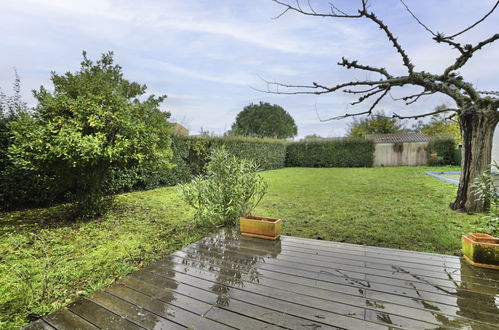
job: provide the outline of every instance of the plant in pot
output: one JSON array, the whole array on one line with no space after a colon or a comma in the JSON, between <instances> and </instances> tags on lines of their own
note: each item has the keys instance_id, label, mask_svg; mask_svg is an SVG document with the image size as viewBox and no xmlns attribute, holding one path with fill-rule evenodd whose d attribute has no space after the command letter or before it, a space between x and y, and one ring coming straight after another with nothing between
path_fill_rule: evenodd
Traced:
<instances>
[{"instance_id":1,"label":"plant in pot","mask_svg":"<svg viewBox=\"0 0 499 330\"><path fill-rule=\"evenodd\" d=\"M205 167L205 174L195 177L189 184L179 185L184 199L187 203L196 209L195 217L200 223L218 226L234 226L240 217L249 218L252 211L266 194L267 185L258 173L258 165L252 161L237 158L223 148L213 150Z\"/></svg>"},{"instance_id":2,"label":"plant in pot","mask_svg":"<svg viewBox=\"0 0 499 330\"><path fill-rule=\"evenodd\" d=\"M499 238L483 233L471 233L462 237L462 249L466 260L473 265L480 267L494 269L499 269ZM476 194L489 208L489 213L485 218L487 221L487 229L491 234L495 235L499 234L499 166L496 162L491 166L498 171L496 174L490 173L483 173L474 183Z\"/></svg>"}]
</instances>

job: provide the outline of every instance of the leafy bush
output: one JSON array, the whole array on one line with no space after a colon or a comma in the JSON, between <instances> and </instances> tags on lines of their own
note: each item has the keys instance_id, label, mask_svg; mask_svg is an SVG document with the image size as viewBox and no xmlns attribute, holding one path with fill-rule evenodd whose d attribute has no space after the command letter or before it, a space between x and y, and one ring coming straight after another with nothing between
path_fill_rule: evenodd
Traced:
<instances>
[{"instance_id":1,"label":"leafy bush","mask_svg":"<svg viewBox=\"0 0 499 330\"><path fill-rule=\"evenodd\" d=\"M428 145L429 155L436 154L443 159L443 163L437 165L450 165L455 164L455 159L454 155L455 149L455 143L453 138L445 137L437 138L431 140ZM429 165L433 165L430 162L431 157L429 160Z\"/></svg>"},{"instance_id":2,"label":"leafy bush","mask_svg":"<svg viewBox=\"0 0 499 330\"><path fill-rule=\"evenodd\" d=\"M190 205L196 209L196 219L205 224L218 225L234 225L239 217L248 215L260 201L266 192L267 186L262 177L257 174L258 167L255 162L248 160L238 158L223 149L216 149L211 152L209 161L206 165L206 174L197 176L188 184L179 185L185 201Z\"/></svg>"},{"instance_id":3,"label":"leafy bush","mask_svg":"<svg viewBox=\"0 0 499 330\"><path fill-rule=\"evenodd\" d=\"M485 217L488 221L487 224L493 235L499 235L499 164L495 163L491 166L498 172L494 173L484 173L477 178L474 183L475 190L475 194L483 201L484 201L489 208L489 214Z\"/></svg>"},{"instance_id":4,"label":"leafy bush","mask_svg":"<svg viewBox=\"0 0 499 330\"><path fill-rule=\"evenodd\" d=\"M124 185L129 184L133 181L117 180L117 173L126 173L133 179L132 170L145 172L168 167L171 155L170 140L171 126L166 120L170 114L159 111L159 104L164 100L165 96L143 98L147 87L124 79L120 66L113 64L112 53L105 54L94 64L84 53L80 71L60 75L53 73L51 79L54 85L54 91L50 92L43 87L33 93L38 102L32 115L24 115L19 119L10 124L13 138L8 150L9 158L15 167L26 172L42 173L53 181L48 190L54 196L63 196L64 201L73 202L73 213L84 219L104 213L112 204L112 195Z\"/></svg>"},{"instance_id":5,"label":"leafy bush","mask_svg":"<svg viewBox=\"0 0 499 330\"><path fill-rule=\"evenodd\" d=\"M428 165L431 166L440 166L445 165L445 162L443 158L444 157L438 156L434 157L430 157L428 160Z\"/></svg>"},{"instance_id":6,"label":"leafy bush","mask_svg":"<svg viewBox=\"0 0 499 330\"><path fill-rule=\"evenodd\" d=\"M374 142L367 140L354 140L347 139L343 140L337 140L315 141L300 142L290 143L287 148L286 162L286 166L293 167L372 167L374 159Z\"/></svg>"}]
</instances>

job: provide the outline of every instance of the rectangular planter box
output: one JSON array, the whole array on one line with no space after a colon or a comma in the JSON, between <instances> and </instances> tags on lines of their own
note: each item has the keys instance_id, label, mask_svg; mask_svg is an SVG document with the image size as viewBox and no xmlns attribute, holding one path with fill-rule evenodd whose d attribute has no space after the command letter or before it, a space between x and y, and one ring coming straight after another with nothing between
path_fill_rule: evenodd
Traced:
<instances>
[{"instance_id":1,"label":"rectangular planter box","mask_svg":"<svg viewBox=\"0 0 499 330\"><path fill-rule=\"evenodd\" d=\"M462 249L465 259L471 264L478 267L493 269L499 270L499 239L486 234L474 233L470 233L470 234L462 236Z\"/></svg>"},{"instance_id":2,"label":"rectangular planter box","mask_svg":"<svg viewBox=\"0 0 499 330\"><path fill-rule=\"evenodd\" d=\"M247 236L268 239L275 240L280 237L281 229L281 219L254 216L252 217L240 217L240 230L242 235Z\"/></svg>"}]
</instances>

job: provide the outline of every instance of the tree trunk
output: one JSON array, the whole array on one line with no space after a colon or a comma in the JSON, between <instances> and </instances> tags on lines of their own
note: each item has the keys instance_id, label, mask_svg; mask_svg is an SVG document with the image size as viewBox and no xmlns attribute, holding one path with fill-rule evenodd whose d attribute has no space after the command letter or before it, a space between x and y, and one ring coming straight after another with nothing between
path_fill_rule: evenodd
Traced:
<instances>
[{"instance_id":1,"label":"tree trunk","mask_svg":"<svg viewBox=\"0 0 499 330\"><path fill-rule=\"evenodd\" d=\"M456 199L451 205L452 209L470 213L485 211L486 205L478 199L474 192L473 183L476 178L485 171L490 171L492 144L494 131L499 119L499 112L494 109L486 108L479 109L473 107L462 111L459 117L459 122L461 127L462 139L462 149L461 172L459 186Z\"/></svg>"}]
</instances>

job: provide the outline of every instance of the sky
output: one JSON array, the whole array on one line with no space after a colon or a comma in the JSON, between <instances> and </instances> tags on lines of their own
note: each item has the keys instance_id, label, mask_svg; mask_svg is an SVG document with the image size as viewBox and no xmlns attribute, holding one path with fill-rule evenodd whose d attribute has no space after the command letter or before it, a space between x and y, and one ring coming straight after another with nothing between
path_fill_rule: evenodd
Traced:
<instances>
[{"instance_id":1,"label":"sky","mask_svg":"<svg viewBox=\"0 0 499 330\"><path fill-rule=\"evenodd\" d=\"M23 98L31 105L36 104L31 92L42 85L51 90L50 72L61 73L78 70L84 49L92 60L99 59L102 53L113 51L116 63L122 66L126 78L148 86L148 93L168 95L161 109L171 112L173 120L187 127L191 134L199 134L201 130L221 135L230 128L237 114L247 105L261 101L280 105L294 118L298 128L298 138L313 134L329 137L344 135L351 119L321 122L320 120L350 112L365 111L371 105L366 103L353 107L348 104L355 100L343 93L320 95L277 95L260 92L267 88L266 81L305 85L315 82L330 86L346 81L378 77L356 70L348 70L336 64L343 57L368 65L387 67L394 76L405 72L401 59L383 34L371 21L364 19L337 19L306 16L290 12L277 19L283 8L270 0L88 0L84 1L54 0L0 0L0 20L3 29L0 38L0 87L7 94L11 91L15 67L21 79ZM440 73L455 60L459 53L446 45L434 43L430 36L409 14L398 0L371 0L371 10L387 24L411 58L416 70ZM496 0L405 0L406 4L430 28L448 35L460 31L484 15L494 4ZM499 42L478 51L460 73L479 90L499 90ZM431 95L410 106L387 97L377 106L387 114L395 112L403 115L428 112L438 105L456 106L446 95ZM488 38L499 30L499 10L456 41L472 43ZM355 11L355 0L334 1L336 6L350 12ZM401 88L392 92L393 99L410 94L415 89ZM328 9L328 1L311 0L311 4L318 11ZM405 124L410 127L415 121L409 121Z\"/></svg>"}]
</instances>

